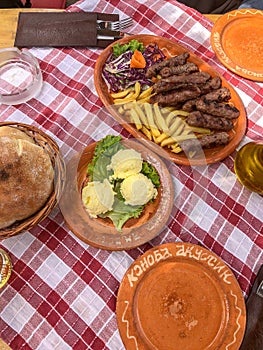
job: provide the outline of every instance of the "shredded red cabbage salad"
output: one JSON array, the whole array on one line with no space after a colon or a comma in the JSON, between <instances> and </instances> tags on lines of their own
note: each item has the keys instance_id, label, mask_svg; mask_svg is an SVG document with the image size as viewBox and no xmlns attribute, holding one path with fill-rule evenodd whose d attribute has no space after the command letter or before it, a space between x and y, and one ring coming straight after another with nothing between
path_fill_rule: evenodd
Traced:
<instances>
[{"instance_id":1,"label":"shredded red cabbage salad","mask_svg":"<svg viewBox=\"0 0 263 350\"><path fill-rule=\"evenodd\" d=\"M146 61L146 68L130 68L130 64L133 53L133 51L129 50L125 52L116 58L113 53L109 56L104 65L102 75L110 91L115 92L121 91L133 86L136 82L140 82L142 89L149 87L153 85L152 81L146 78L146 72L149 67L154 64L164 60L166 57L163 52L159 49L157 44L151 44L146 47L143 53L143 55Z\"/></svg>"}]
</instances>

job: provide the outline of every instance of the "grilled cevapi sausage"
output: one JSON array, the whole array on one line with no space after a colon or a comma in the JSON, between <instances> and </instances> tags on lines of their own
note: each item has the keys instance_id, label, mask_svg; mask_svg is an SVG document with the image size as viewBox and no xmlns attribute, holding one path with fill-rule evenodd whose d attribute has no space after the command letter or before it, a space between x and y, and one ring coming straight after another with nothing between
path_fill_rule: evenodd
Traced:
<instances>
[{"instance_id":1,"label":"grilled cevapi sausage","mask_svg":"<svg viewBox=\"0 0 263 350\"><path fill-rule=\"evenodd\" d=\"M231 99L231 91L226 87L222 87L222 81L220 77L213 77L207 72L200 71L196 64L187 61L190 55L186 53L182 54L156 64L149 68L146 74L148 78L158 77L157 81L153 86L154 95L150 99L150 103L157 103L161 106L172 106L177 109L181 109L190 113L185 121L191 126L208 128L217 132L203 136L197 139L191 139L181 142L180 145L185 152L202 148L209 148L227 144L231 138L227 132L234 128L234 121L240 114L239 110L229 102Z\"/></svg>"},{"instance_id":2,"label":"grilled cevapi sausage","mask_svg":"<svg viewBox=\"0 0 263 350\"><path fill-rule=\"evenodd\" d=\"M179 75L180 76L175 75L168 77L164 79L160 79L157 83L153 85L153 91L157 93L158 93L175 89L179 87L183 84L187 89L189 86L203 84L207 82L210 78L209 74L205 72L195 72L189 75L185 74ZM201 94L201 90L199 90L199 94Z\"/></svg>"},{"instance_id":3,"label":"grilled cevapi sausage","mask_svg":"<svg viewBox=\"0 0 263 350\"><path fill-rule=\"evenodd\" d=\"M233 119L238 118L238 117L240 113L238 109L236 107L226 103L213 101L207 101L203 99L199 99L196 103L196 109L202 112L210 114L215 116L229 118L229 119Z\"/></svg>"},{"instance_id":4,"label":"grilled cevapi sausage","mask_svg":"<svg viewBox=\"0 0 263 350\"><path fill-rule=\"evenodd\" d=\"M189 53L185 52L181 54L173 57L172 57L169 59L156 63L149 67L146 73L146 77L149 79L158 75L161 70L162 69L166 67L178 66L179 65L184 65L189 57L190 56Z\"/></svg>"},{"instance_id":5,"label":"grilled cevapi sausage","mask_svg":"<svg viewBox=\"0 0 263 350\"><path fill-rule=\"evenodd\" d=\"M206 102L214 101L221 102L226 102L230 100L231 98L231 94L229 89L225 87L223 87L208 93L202 96L203 100Z\"/></svg>"},{"instance_id":6,"label":"grilled cevapi sausage","mask_svg":"<svg viewBox=\"0 0 263 350\"><path fill-rule=\"evenodd\" d=\"M197 151L201 148L211 148L219 146L228 144L230 138L228 133L226 132L217 132L219 133L205 135L199 138L188 139L183 141L179 142L180 146L183 150L183 151L187 153L191 151Z\"/></svg>"},{"instance_id":7,"label":"grilled cevapi sausage","mask_svg":"<svg viewBox=\"0 0 263 350\"><path fill-rule=\"evenodd\" d=\"M170 76L177 75L195 73L193 72L198 72L199 70L198 66L196 64L189 62L187 63L182 65L167 67L161 69L159 74L160 74L162 78L166 78Z\"/></svg>"},{"instance_id":8,"label":"grilled cevapi sausage","mask_svg":"<svg viewBox=\"0 0 263 350\"><path fill-rule=\"evenodd\" d=\"M203 95L218 89L221 88L222 82L221 78L219 77L214 77L209 80L203 85L199 86L199 87L201 90L201 95Z\"/></svg>"},{"instance_id":9,"label":"grilled cevapi sausage","mask_svg":"<svg viewBox=\"0 0 263 350\"><path fill-rule=\"evenodd\" d=\"M196 105L197 101L201 98L207 102L211 101L224 102L228 101L231 97L231 94L229 89L225 87L224 88L220 88L221 84L221 80L219 77L219 80L215 80L215 77L208 82L209 83L202 85L204 86L198 86L201 91L201 96L196 99L186 101L182 106L182 110L190 112L196 110ZM205 95L202 91L206 91ZM208 85L210 86L208 91Z\"/></svg>"},{"instance_id":10,"label":"grilled cevapi sausage","mask_svg":"<svg viewBox=\"0 0 263 350\"><path fill-rule=\"evenodd\" d=\"M233 123L231 119L224 118L222 117L218 117L203 113L199 111L194 111L189 114L186 119L187 124L191 126L207 128L215 130L228 131L230 131L233 127Z\"/></svg>"},{"instance_id":11,"label":"grilled cevapi sausage","mask_svg":"<svg viewBox=\"0 0 263 350\"><path fill-rule=\"evenodd\" d=\"M200 89L196 86L190 86L189 84L189 87L181 89L172 90L152 96L150 100L151 103L157 103L161 106L165 107L166 106L173 106L180 107L181 104L188 100L193 99L199 96L200 94Z\"/></svg>"}]
</instances>

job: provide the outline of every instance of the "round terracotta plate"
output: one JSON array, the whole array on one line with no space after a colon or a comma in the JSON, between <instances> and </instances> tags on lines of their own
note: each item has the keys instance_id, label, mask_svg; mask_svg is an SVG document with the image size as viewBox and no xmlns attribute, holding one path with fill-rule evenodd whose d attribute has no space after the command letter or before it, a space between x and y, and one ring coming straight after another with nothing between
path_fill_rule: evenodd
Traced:
<instances>
[{"instance_id":1,"label":"round terracotta plate","mask_svg":"<svg viewBox=\"0 0 263 350\"><path fill-rule=\"evenodd\" d=\"M242 9L229 12L220 17L215 24L212 30L211 37L211 45L219 60L229 69L235 73L245 78L257 81L263 81L263 52L262 48L263 42L263 11L250 9Z\"/></svg>"},{"instance_id":2,"label":"round terracotta plate","mask_svg":"<svg viewBox=\"0 0 263 350\"><path fill-rule=\"evenodd\" d=\"M225 158L234 151L242 139L246 131L247 123L246 113L242 102L239 96L231 85L222 77L222 85L230 89L232 97L230 101L239 109L240 115L235 122L234 128L229 132L231 140L226 146L222 146L205 150L190 160L183 152L177 154L173 153L167 148L162 148L153 142L148 140L144 134L136 129L133 125L127 123L117 111L116 107L112 106L113 102L105 82L102 76L102 71L106 60L111 53L113 45L117 43L123 44L133 39L135 39L143 43L145 46L156 42L160 48L166 53L167 57L180 54L189 50L182 46L168 39L161 37L149 35L133 35L117 41L104 50L96 62L94 77L95 86L98 94L103 103L108 109L115 119L136 138L160 155L169 159L177 164L188 165L204 165L214 163L220 161ZM200 70L208 72L213 77L220 75L210 66L193 53L189 52L190 54L189 62L194 62L199 66Z\"/></svg>"},{"instance_id":3,"label":"round terracotta plate","mask_svg":"<svg viewBox=\"0 0 263 350\"><path fill-rule=\"evenodd\" d=\"M158 196L153 202L148 204L142 214L138 219L130 219L123 227L121 232L117 231L110 220L98 218L91 218L85 209L81 197L81 191L86 178L87 165L90 163L93 157L96 143L92 143L84 149L82 153L72 157L66 165L66 178L63 187L63 192L59 201L59 206L66 222L73 233L80 239L89 244L98 248L110 250L127 250L141 245L152 239L160 233L164 228L168 220L171 213L174 201L174 190L171 176L168 169L162 160L153 152L145 148L142 144L137 141L131 140L121 140L124 146L134 149L140 153L143 159L153 165L157 171L160 177L161 185L158 190Z\"/></svg>"},{"instance_id":4,"label":"round terracotta plate","mask_svg":"<svg viewBox=\"0 0 263 350\"><path fill-rule=\"evenodd\" d=\"M167 243L149 250L135 261L130 267L123 278L118 292L116 309L118 325L121 337L127 350L210 350L238 350L244 334L246 322L246 312L244 300L240 287L232 272L217 255L200 246L187 243Z\"/></svg>"}]
</instances>

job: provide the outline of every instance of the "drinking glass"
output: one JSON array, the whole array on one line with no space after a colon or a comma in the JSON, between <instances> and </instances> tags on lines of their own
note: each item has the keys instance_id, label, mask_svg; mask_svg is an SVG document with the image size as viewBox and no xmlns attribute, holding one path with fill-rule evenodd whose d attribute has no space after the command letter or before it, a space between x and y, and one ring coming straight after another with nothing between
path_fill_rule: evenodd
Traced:
<instances>
[{"instance_id":1,"label":"drinking glass","mask_svg":"<svg viewBox=\"0 0 263 350\"><path fill-rule=\"evenodd\" d=\"M42 74L37 60L29 51L22 51L17 48L5 48L0 50L0 103L10 105L14 105L26 102L36 96L40 92L42 85Z\"/></svg>"},{"instance_id":2,"label":"drinking glass","mask_svg":"<svg viewBox=\"0 0 263 350\"><path fill-rule=\"evenodd\" d=\"M254 192L261 194L263 194L263 140L261 141L256 141L250 142L244 145L237 153L234 163L234 169L238 179L245 187Z\"/></svg>"}]
</instances>

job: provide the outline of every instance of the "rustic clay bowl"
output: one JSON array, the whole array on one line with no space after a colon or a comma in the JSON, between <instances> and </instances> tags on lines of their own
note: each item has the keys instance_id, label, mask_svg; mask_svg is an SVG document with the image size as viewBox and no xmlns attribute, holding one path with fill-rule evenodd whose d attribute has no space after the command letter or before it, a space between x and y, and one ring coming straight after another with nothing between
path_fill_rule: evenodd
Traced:
<instances>
[{"instance_id":1,"label":"rustic clay bowl","mask_svg":"<svg viewBox=\"0 0 263 350\"><path fill-rule=\"evenodd\" d=\"M240 9L228 12L220 17L216 22L212 29L210 41L213 49L219 60L231 71L247 79L263 82L263 54L261 49L260 49L263 38L262 25L263 27L263 11L249 8L250 9Z\"/></svg>"},{"instance_id":2,"label":"rustic clay bowl","mask_svg":"<svg viewBox=\"0 0 263 350\"><path fill-rule=\"evenodd\" d=\"M118 292L116 310L117 320L120 334L126 349L155 350L202 350L238 350L243 339L246 323L246 308L241 289L233 273L216 254L198 245L181 242L174 242L160 245L149 250L134 261L124 276Z\"/></svg>"},{"instance_id":3,"label":"rustic clay bowl","mask_svg":"<svg viewBox=\"0 0 263 350\"><path fill-rule=\"evenodd\" d=\"M133 148L141 154L143 159L152 164L158 172L161 180L161 184L158 195L155 201L147 205L140 218L128 220L120 232L116 230L112 223L109 219L91 218L85 209L81 199L81 193L86 177L87 166L92 160L96 143L93 143L86 147L83 152L70 160L67 165L66 172L67 174L63 193L59 205L66 222L74 234L85 242L91 245L102 249L115 250L124 250L133 248L141 245L152 239L164 229L170 215L173 206L174 198L174 193L172 180L169 172L163 161L153 151L146 149L143 145L136 141L130 140L123 140L122 143L128 148Z\"/></svg>"}]
</instances>

